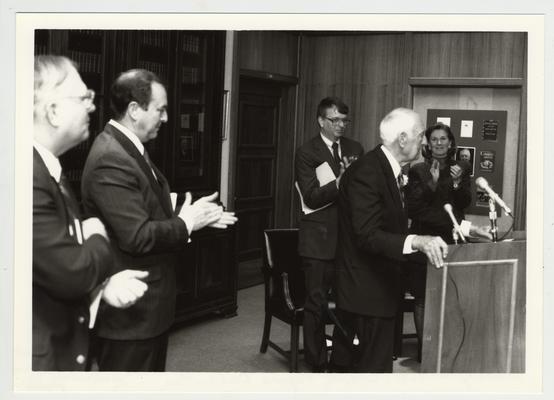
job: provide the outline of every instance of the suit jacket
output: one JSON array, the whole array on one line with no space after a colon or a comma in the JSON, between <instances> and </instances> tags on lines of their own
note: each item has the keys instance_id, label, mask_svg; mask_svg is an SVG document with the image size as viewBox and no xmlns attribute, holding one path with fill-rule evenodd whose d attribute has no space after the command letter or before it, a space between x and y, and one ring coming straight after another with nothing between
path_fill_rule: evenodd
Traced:
<instances>
[{"instance_id":1,"label":"suit jacket","mask_svg":"<svg viewBox=\"0 0 554 400\"><path fill-rule=\"evenodd\" d=\"M340 173L339 168L336 164L331 153L319 133L299 148L296 153L295 166L296 181L297 181L305 203L309 208L316 209L330 203L332 205L313 213L301 216L299 227L299 254L304 257L326 260L331 260L335 258L338 227L336 202L338 195L338 189L334 180L323 186L320 186L316 176L316 168L324 162L328 162L336 177ZM340 143L342 156L360 156L364 153L362 147L358 142L341 136Z\"/></svg>"},{"instance_id":2,"label":"suit jacket","mask_svg":"<svg viewBox=\"0 0 554 400\"><path fill-rule=\"evenodd\" d=\"M341 180L339 196L339 238L336 261L337 275L337 307L358 314L377 317L392 317L396 313L400 295L400 274L406 260L403 254L403 248L408 229L408 221L402 203L396 179L386 156L378 146L347 169Z\"/></svg>"},{"instance_id":3,"label":"suit jacket","mask_svg":"<svg viewBox=\"0 0 554 400\"><path fill-rule=\"evenodd\" d=\"M87 213L100 218L106 226L115 253L117 270L130 269L146 270L150 275L144 280L149 286L144 296L131 307L124 309L100 307L96 331L100 337L113 339L128 340L151 338L165 332L174 321L176 286L175 270L178 250L187 243L188 231L183 221L174 214L171 205L168 183L162 173L154 166L155 178L149 165L131 141L115 127L107 124L104 130L96 137L84 167L82 182L83 204Z\"/></svg>"},{"instance_id":4,"label":"suit jacket","mask_svg":"<svg viewBox=\"0 0 554 400\"><path fill-rule=\"evenodd\" d=\"M470 168L467 163L451 160L448 166L441 171L434 192L429 185L432 180L429 162L424 162L413 165L410 169L408 184L406 188L406 204L408 217L412 219L411 232L418 234L439 235L448 243L453 243L452 230L452 222L443 207L445 203L451 203L454 214L459 223L464 219L464 209L471 204L471 187ZM457 189L453 189L453 180L450 174L450 165L459 165L463 170L461 181Z\"/></svg>"},{"instance_id":5,"label":"suit jacket","mask_svg":"<svg viewBox=\"0 0 554 400\"><path fill-rule=\"evenodd\" d=\"M88 354L89 334L88 326L89 314L89 293L107 277L112 267L113 259L108 242L100 235L93 235L80 245L77 239L76 230L80 220L77 205L72 198L65 198L43 161L38 152L34 149L33 176L33 239L32 344L32 370L84 370Z\"/></svg>"}]
</instances>

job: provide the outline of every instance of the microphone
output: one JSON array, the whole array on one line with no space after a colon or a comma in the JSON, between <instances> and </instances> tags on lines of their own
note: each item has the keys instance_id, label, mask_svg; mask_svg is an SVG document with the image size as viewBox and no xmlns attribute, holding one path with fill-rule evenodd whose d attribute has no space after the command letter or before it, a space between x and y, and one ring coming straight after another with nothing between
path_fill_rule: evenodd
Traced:
<instances>
[{"instance_id":1,"label":"microphone","mask_svg":"<svg viewBox=\"0 0 554 400\"><path fill-rule=\"evenodd\" d=\"M451 204L449 203L445 203L443 207L444 209L448 214L451 220L456 231L464 243L466 243L466 240L464 235L462 232L461 228L458 223L453 213Z\"/></svg>"},{"instance_id":2,"label":"microphone","mask_svg":"<svg viewBox=\"0 0 554 400\"><path fill-rule=\"evenodd\" d=\"M490 198L494 200L505 212L505 213L513 218L513 215L511 210L498 195L498 194L493 191L490 187L488 183L485 178L481 177L478 177L475 182L478 187L486 191Z\"/></svg>"}]
</instances>

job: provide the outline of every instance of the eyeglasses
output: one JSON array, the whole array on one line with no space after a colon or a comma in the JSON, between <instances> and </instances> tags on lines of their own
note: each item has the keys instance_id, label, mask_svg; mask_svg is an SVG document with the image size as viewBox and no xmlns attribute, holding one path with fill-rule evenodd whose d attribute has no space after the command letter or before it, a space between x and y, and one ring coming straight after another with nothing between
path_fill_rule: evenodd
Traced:
<instances>
[{"instance_id":1,"label":"eyeglasses","mask_svg":"<svg viewBox=\"0 0 554 400\"><path fill-rule=\"evenodd\" d=\"M94 90L90 89L87 89L86 94L82 96L66 96L62 98L77 99L83 104L84 107L88 109L92 108L94 104L95 94Z\"/></svg>"},{"instance_id":2,"label":"eyeglasses","mask_svg":"<svg viewBox=\"0 0 554 400\"><path fill-rule=\"evenodd\" d=\"M349 125L351 123L351 119L331 118L326 117L324 118L331 122L333 126L337 126L341 123L345 126Z\"/></svg>"}]
</instances>

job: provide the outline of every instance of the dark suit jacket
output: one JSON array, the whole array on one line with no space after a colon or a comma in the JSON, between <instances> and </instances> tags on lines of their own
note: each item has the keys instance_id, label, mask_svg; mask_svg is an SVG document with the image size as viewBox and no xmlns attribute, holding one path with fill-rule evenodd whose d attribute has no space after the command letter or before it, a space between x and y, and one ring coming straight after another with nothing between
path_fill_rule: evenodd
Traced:
<instances>
[{"instance_id":1,"label":"dark suit jacket","mask_svg":"<svg viewBox=\"0 0 554 400\"><path fill-rule=\"evenodd\" d=\"M378 146L347 169L341 180L339 198L339 240L337 248L336 266L337 270L337 304L339 308L358 314L377 317L391 317L395 315L398 305L400 290L400 273L406 260L402 250L408 231L407 217L403 209L397 182L387 158Z\"/></svg>"},{"instance_id":2,"label":"dark suit jacket","mask_svg":"<svg viewBox=\"0 0 554 400\"><path fill-rule=\"evenodd\" d=\"M129 269L147 270L150 274L145 280L149 289L138 302L126 309L101 307L98 315L97 332L100 337L127 340L151 338L165 332L173 322L176 296L175 273L177 250L188 242L188 231L183 221L174 214L171 205L168 183L161 172L153 166L158 180L154 177L148 164L131 141L120 131L108 124L95 140L85 164L82 181L83 204L87 213L100 218L105 224L113 246L118 270Z\"/></svg>"},{"instance_id":3,"label":"dark suit jacket","mask_svg":"<svg viewBox=\"0 0 554 400\"><path fill-rule=\"evenodd\" d=\"M77 359L84 361L88 354L89 332L88 328L89 316L89 293L107 277L112 267L113 260L108 242L100 235L93 235L81 245L77 240L75 232L74 218L79 218L77 205L69 199L65 200L57 184L51 176L39 153L34 149L33 172L33 287L32 366L33 370L85 370L85 362L78 363ZM69 228L71 224L74 235L70 235Z\"/></svg>"},{"instance_id":4,"label":"dark suit jacket","mask_svg":"<svg viewBox=\"0 0 554 400\"><path fill-rule=\"evenodd\" d=\"M333 203L322 210L306 215L302 214L299 226L299 254L304 257L326 260L331 260L335 258L338 228L336 200L338 196L338 189L335 180L321 187L316 176L316 168L324 162L328 162L337 177L339 173L339 169L334 161L331 153L319 133L313 138L300 147L296 152L295 167L296 180L300 188L304 201L309 208L316 209L329 203ZM363 153L363 148L358 142L341 136L340 143L342 156L356 156L360 157Z\"/></svg>"},{"instance_id":5,"label":"dark suit jacket","mask_svg":"<svg viewBox=\"0 0 554 400\"><path fill-rule=\"evenodd\" d=\"M458 189L454 189L449 166L441 170L435 191L430 188L429 184L432 180L429 162L424 162L413 165L410 169L408 185L406 189L406 203L408 215L412 220L411 232L429 235L440 235L447 243L453 243L452 230L452 222L443 207L445 203L450 203L453 208L453 212L459 223L464 219L464 209L471 204L471 189L470 168L467 163L451 160L450 165L460 165L463 169L462 178Z\"/></svg>"}]
</instances>

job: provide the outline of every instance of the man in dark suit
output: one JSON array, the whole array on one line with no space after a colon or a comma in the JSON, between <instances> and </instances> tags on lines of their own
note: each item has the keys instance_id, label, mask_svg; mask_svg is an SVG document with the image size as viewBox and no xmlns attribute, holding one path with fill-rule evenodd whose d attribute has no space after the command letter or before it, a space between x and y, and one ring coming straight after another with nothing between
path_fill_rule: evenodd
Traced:
<instances>
[{"instance_id":1,"label":"man in dark suit","mask_svg":"<svg viewBox=\"0 0 554 400\"><path fill-rule=\"evenodd\" d=\"M440 237L408 235L408 223L403 200L402 166L417 158L424 140L422 123L418 115L410 109L399 108L392 111L380 122L381 145L365 155L346 171L342 178L339 196L339 238L336 261L337 269L337 305L341 312L342 322L346 325L347 336L340 336L333 348L332 361L353 372L392 372L394 317L397 311L400 295L400 273L405 264L407 255L418 251L426 255L430 262L438 267L443 266L443 259L447 254L447 245ZM355 351L352 343L355 336L360 340Z\"/></svg>"},{"instance_id":2,"label":"man in dark suit","mask_svg":"<svg viewBox=\"0 0 554 400\"><path fill-rule=\"evenodd\" d=\"M296 181L304 205L299 230L299 253L302 258L306 289L303 326L305 359L314 372L323 372L327 366L327 356L324 313L329 291L334 281L334 262L338 228L336 200L338 196L338 188L342 175L351 162L363 154L363 148L359 143L343 136L349 122L347 118L348 108L341 100L335 97L326 97L318 105L317 116L320 132L297 150L295 162Z\"/></svg>"},{"instance_id":3,"label":"man in dark suit","mask_svg":"<svg viewBox=\"0 0 554 400\"><path fill-rule=\"evenodd\" d=\"M64 177L58 157L88 137L89 114L95 110L93 102L94 92L87 90L74 65L68 58L53 56L39 56L35 58L34 105L33 200L33 283L32 370L84 370L87 364L89 341L89 316L90 296L93 291L111 305L118 307L131 306L146 290L148 286L136 278L144 278L147 274L141 271L124 271L107 279L112 273L114 261L103 224L96 218L81 220L79 207Z\"/></svg>"},{"instance_id":4,"label":"man in dark suit","mask_svg":"<svg viewBox=\"0 0 554 400\"><path fill-rule=\"evenodd\" d=\"M146 295L134 305L126 310L100 309L97 328L98 342L98 364L100 370L123 371L164 371L168 339L168 331L174 320L176 295L175 272L177 251L189 241L191 233L208 225L218 228L225 228L236 221L233 213L223 212L221 207L214 203L217 193L201 199L192 204L189 192L180 213L175 213L171 203L168 183L162 173L150 160L143 144L156 137L161 124L167 121L167 96L165 88L156 75L146 70L131 70L121 74L111 87L111 104L115 117L96 138L86 161L82 183L83 202L87 212L100 218L106 225L118 261L123 268L132 266L149 272L148 280L149 289Z\"/></svg>"}]
</instances>

